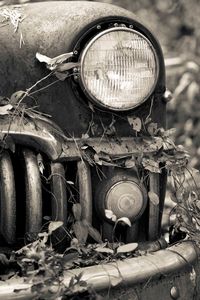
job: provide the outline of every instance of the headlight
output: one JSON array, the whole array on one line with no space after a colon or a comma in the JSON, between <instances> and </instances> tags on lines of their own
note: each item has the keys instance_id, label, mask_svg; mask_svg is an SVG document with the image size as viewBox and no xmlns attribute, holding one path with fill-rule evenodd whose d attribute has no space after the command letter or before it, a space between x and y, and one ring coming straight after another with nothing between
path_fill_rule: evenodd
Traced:
<instances>
[{"instance_id":1,"label":"headlight","mask_svg":"<svg viewBox=\"0 0 200 300\"><path fill-rule=\"evenodd\" d=\"M132 222L139 218L144 211L144 210L146 206L146 196L144 192L138 184L133 181L121 181L116 183L108 190L108 191L105 198L105 208L111 210L117 217L118 218L124 217L128 217Z\"/></svg>"},{"instance_id":2,"label":"headlight","mask_svg":"<svg viewBox=\"0 0 200 300\"><path fill-rule=\"evenodd\" d=\"M153 47L149 40L142 34L134 30L123 27L115 27L101 32L90 41L85 48L81 56L81 80L84 89L93 101L102 106L114 110L129 110L139 105L146 100L153 90L156 84L158 75L158 68L157 57Z\"/></svg>"}]
</instances>

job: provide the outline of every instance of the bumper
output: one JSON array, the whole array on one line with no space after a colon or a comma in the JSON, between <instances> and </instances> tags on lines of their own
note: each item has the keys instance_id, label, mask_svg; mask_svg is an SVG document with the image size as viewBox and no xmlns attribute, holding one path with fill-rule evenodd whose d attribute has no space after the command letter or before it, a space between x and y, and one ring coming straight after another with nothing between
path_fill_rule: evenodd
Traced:
<instances>
[{"instance_id":1,"label":"bumper","mask_svg":"<svg viewBox=\"0 0 200 300\"><path fill-rule=\"evenodd\" d=\"M92 285L95 290L101 293L110 292L109 299L120 299L119 295L116 296L116 292L126 291L128 293L132 288L132 298L129 297L125 299L134 299L133 294L134 293L140 297L135 299L148 299L150 300L157 295L156 290L160 291L162 294L162 299L199 299L194 296L198 292L196 288L198 284L199 277L198 258L198 252L193 242L183 242L166 249L122 261L118 261L106 264L71 270L64 272L64 284L68 287L71 278L78 274L82 273L81 279L87 282L87 284ZM21 280L21 282L7 282L0 284L0 299L35 299L36 294L31 292L31 284L25 283ZM173 287L180 294L180 298L172 298L170 295ZM143 286L148 287L148 295L145 296ZM183 284L186 280L187 284Z\"/></svg>"}]
</instances>

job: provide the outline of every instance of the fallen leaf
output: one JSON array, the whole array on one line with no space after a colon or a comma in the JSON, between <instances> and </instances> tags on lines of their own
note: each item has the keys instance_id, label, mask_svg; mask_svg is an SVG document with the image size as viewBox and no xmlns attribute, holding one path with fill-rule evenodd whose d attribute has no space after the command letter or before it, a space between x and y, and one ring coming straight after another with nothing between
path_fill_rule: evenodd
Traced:
<instances>
[{"instance_id":1,"label":"fallen leaf","mask_svg":"<svg viewBox=\"0 0 200 300\"><path fill-rule=\"evenodd\" d=\"M130 244L123 245L118 247L117 249L117 253L126 253L135 251L138 247L138 243L128 243Z\"/></svg>"},{"instance_id":2,"label":"fallen leaf","mask_svg":"<svg viewBox=\"0 0 200 300\"><path fill-rule=\"evenodd\" d=\"M101 253L110 254L114 254L114 251L112 249L104 247L98 247L94 249L96 252Z\"/></svg>"},{"instance_id":3,"label":"fallen leaf","mask_svg":"<svg viewBox=\"0 0 200 300\"><path fill-rule=\"evenodd\" d=\"M128 158L125 162L125 167L128 168L134 168L135 166L135 159L133 158L129 159Z\"/></svg>"},{"instance_id":4,"label":"fallen leaf","mask_svg":"<svg viewBox=\"0 0 200 300\"><path fill-rule=\"evenodd\" d=\"M142 123L140 118L136 117L128 117L128 121L131 126L132 126L133 130L138 131L136 132L140 132L142 127Z\"/></svg>"},{"instance_id":5,"label":"fallen leaf","mask_svg":"<svg viewBox=\"0 0 200 300\"><path fill-rule=\"evenodd\" d=\"M159 198L157 194L151 191L149 191L148 194L148 196L153 205L157 206L159 203Z\"/></svg>"}]
</instances>

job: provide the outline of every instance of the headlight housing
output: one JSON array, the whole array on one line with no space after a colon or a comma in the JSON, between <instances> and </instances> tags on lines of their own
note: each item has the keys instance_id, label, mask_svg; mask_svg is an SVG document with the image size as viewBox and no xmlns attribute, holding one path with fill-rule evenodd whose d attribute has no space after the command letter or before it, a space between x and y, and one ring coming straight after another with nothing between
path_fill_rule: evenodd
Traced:
<instances>
[{"instance_id":1,"label":"headlight housing","mask_svg":"<svg viewBox=\"0 0 200 300\"><path fill-rule=\"evenodd\" d=\"M158 76L158 61L156 53L150 41L141 33L129 28L123 27L114 27L103 31L91 39L82 52L80 60L81 70L81 82L84 90L95 103L112 110L119 110L121 111L133 109L145 101L151 94L157 82Z\"/></svg>"}]
</instances>

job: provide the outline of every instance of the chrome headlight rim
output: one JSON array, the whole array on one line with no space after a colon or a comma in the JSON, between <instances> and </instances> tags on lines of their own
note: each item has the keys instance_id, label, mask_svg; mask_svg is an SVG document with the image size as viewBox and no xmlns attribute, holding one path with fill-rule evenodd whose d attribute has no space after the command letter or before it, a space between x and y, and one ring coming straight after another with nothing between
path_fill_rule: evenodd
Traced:
<instances>
[{"instance_id":1,"label":"chrome headlight rim","mask_svg":"<svg viewBox=\"0 0 200 300\"><path fill-rule=\"evenodd\" d=\"M85 46L81 52L79 58L80 69L79 84L82 90L88 99L90 101L96 106L100 108L101 109L118 112L128 112L140 106L150 98L154 92L158 83L160 71L159 58L156 48L154 44L154 41L152 41L137 29L135 29L121 25L123 26L119 26L106 29L103 30L91 38L87 44ZM119 108L110 106L103 103L92 94L88 88L84 77L84 60L88 51L93 44L100 38L104 35L111 32L115 32L113 31L122 31L129 32L135 34L139 36L146 41L149 46L150 47L154 57L156 69L154 82L150 90L147 95L143 98L143 100L136 104L134 104L130 107L125 108L127 107Z\"/></svg>"},{"instance_id":2,"label":"chrome headlight rim","mask_svg":"<svg viewBox=\"0 0 200 300\"><path fill-rule=\"evenodd\" d=\"M109 209L107 206L107 202L106 200L109 193L115 186L119 186L119 185L128 183L132 184L139 189L143 197L142 202L142 207L140 211L133 217L135 218L130 217L130 221L132 222L139 221L144 213L147 207L148 201L148 195L147 188L144 183L143 184L139 178L138 177L137 172L136 170L132 171L124 170L117 169L119 170L115 170L114 174L110 177L109 174L105 181L104 180L99 183L94 196L94 205L96 212L100 219L101 220L111 224L115 223L114 221L106 217L105 210L105 209ZM123 213L123 217L127 217L124 215Z\"/></svg>"}]
</instances>

